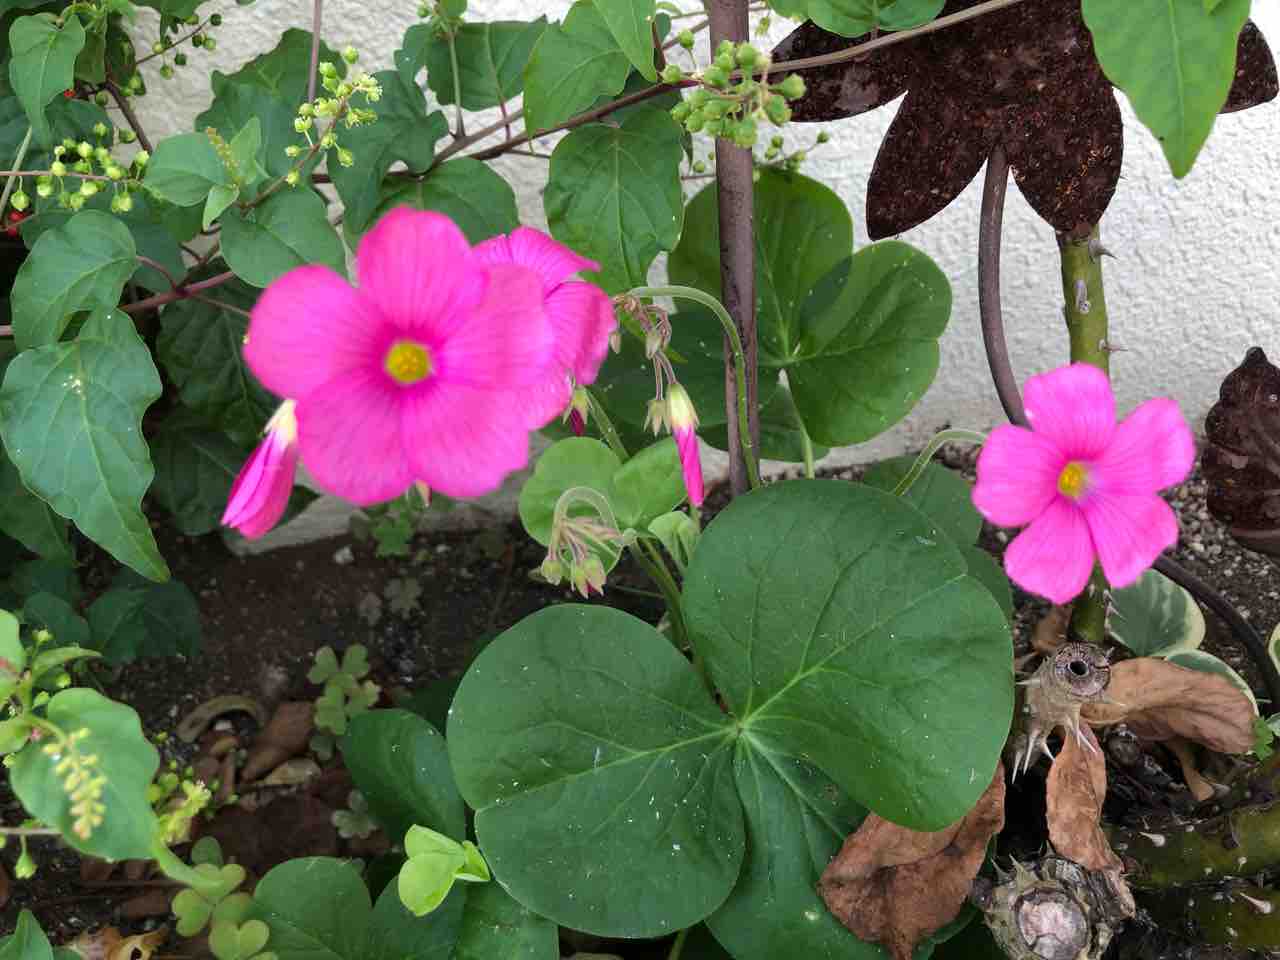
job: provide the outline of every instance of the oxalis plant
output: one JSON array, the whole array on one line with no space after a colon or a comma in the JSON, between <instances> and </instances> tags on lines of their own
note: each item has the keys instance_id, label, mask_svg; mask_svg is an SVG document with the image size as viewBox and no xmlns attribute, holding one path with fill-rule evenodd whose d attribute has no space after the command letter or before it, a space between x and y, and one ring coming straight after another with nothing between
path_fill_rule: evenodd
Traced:
<instances>
[{"instance_id":1,"label":"oxalis plant","mask_svg":"<svg viewBox=\"0 0 1280 960\"><path fill-rule=\"evenodd\" d=\"M159 60L159 81L195 66L224 21L195 0L152 2L159 24L128 0L20 1L4 7L3 216L13 268L0 406L7 613L0 613L0 753L27 820L0 828L20 845L18 879L39 868L27 838L48 835L94 858L151 860L183 889L172 902L178 935L203 938L219 959L552 957L584 936L656 941L667 957L907 957L982 949L1019 957L1098 956L1144 892L1234 881L1275 864L1220 863L1198 847L1160 861L1165 833L1102 829L1106 730L1175 747L1192 790L1218 794L1199 751L1266 754L1271 734L1240 675L1198 648L1205 628L1189 589L1218 613L1225 603L1165 557L1179 527L1159 492L1186 479L1197 450L1175 402L1155 397L1121 419L1109 383L1111 344L1099 225L1120 174L1124 136L1114 90L1123 90L1180 178L1189 171L1218 114L1274 98L1276 69L1243 0L707 0L578 0L561 20L490 21L461 0L424 3L390 64L368 65L315 2L313 32L293 30L231 74L212 73L210 99L191 131L152 141L142 64ZM600 603L556 603L488 641L459 682L441 729L407 709L380 708L362 656L318 660L322 756L335 746L356 787L343 836L385 831L395 846L379 867L321 856L287 861L257 879L193 832L215 803L210 784L166 766L131 708L98 692L94 665L199 650L198 611L157 548L153 517L190 536L262 537L323 490L392 519L492 492L527 465L534 433L551 439L519 493L520 520L547 552L538 575L592 598L628 553L666 601L659 627ZM1009 426L941 434L918 458L884 462L855 483L814 478L826 449L870 440L907 416L934 379L952 302L948 279L924 251L888 238L936 214L986 165L979 265L984 343ZM1008 173L1056 235L1071 363L1020 381L1007 362L999 301L1000 220ZM851 214L833 190L807 177L787 125L853 116L907 93L868 183L869 246L854 250ZM1023 861L991 854L1005 818L1006 784L1048 754L1048 855ZM1055 605L1035 643L1043 664L1013 660L1011 582ZM520 223L513 190L489 161L501 157L540 165L547 232ZM1268 892L1251 892L1255 925L1186 907L1198 927L1242 947L1265 943ZM731 503L706 524L699 441L729 453ZM929 461L943 442L982 442L975 485ZM54 956L33 915L24 911L0 958ZM100 550L121 572L88 603L76 567ZM976 545L983 520L1019 532L999 563ZM1280 676L1260 639L1245 633L1273 702ZM773 51L751 37L788 17L797 28ZM797 479L763 484L761 459L792 463ZM667 284L648 282L658 255L667 254Z\"/></svg>"}]
</instances>

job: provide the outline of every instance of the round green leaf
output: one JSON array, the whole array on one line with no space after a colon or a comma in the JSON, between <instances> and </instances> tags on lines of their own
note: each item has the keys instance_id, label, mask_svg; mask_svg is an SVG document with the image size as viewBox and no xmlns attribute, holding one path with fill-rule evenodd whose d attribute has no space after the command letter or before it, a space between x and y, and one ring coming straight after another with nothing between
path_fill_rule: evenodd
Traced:
<instances>
[{"instance_id":1,"label":"round green leaf","mask_svg":"<svg viewBox=\"0 0 1280 960\"><path fill-rule=\"evenodd\" d=\"M456 843L453 850L434 850L410 856L401 869L397 881L397 891L401 901L409 912L419 917L425 916L439 907L454 885L458 871L464 862L464 855Z\"/></svg>"},{"instance_id":2,"label":"round green leaf","mask_svg":"<svg viewBox=\"0 0 1280 960\"><path fill-rule=\"evenodd\" d=\"M984 549L977 546L961 546L960 551L966 562L969 575L986 587L998 604L1008 620L1012 622L1014 615L1011 585L999 561Z\"/></svg>"},{"instance_id":3,"label":"round green leaf","mask_svg":"<svg viewBox=\"0 0 1280 960\"><path fill-rule=\"evenodd\" d=\"M414 916L403 904L394 884L389 884L378 897L374 907L368 945L360 960L453 960L462 922L465 899L465 893L459 884L434 911L423 917Z\"/></svg>"},{"instance_id":4,"label":"round green leaf","mask_svg":"<svg viewBox=\"0 0 1280 960\"><path fill-rule=\"evenodd\" d=\"M407 80L412 80L425 64L427 83L441 105L454 104L457 90L461 92L462 106L468 110L484 110L511 99L522 92L524 81L523 73L534 45L547 26L546 17L540 17L533 22L501 21L463 23L454 34L454 42L460 77L455 85L448 38L428 24L415 24L405 33L405 48L396 52L396 63Z\"/></svg>"},{"instance_id":5,"label":"round green leaf","mask_svg":"<svg viewBox=\"0 0 1280 960\"><path fill-rule=\"evenodd\" d=\"M16 926L12 936L0 939L0 960L53 960L54 954L46 936L35 917L30 911L23 909L19 914Z\"/></svg>"},{"instance_id":6,"label":"round green leaf","mask_svg":"<svg viewBox=\"0 0 1280 960\"><path fill-rule=\"evenodd\" d=\"M229 267L242 279L253 286L264 287L293 268L312 263L324 264L339 273L345 273L346 259L344 247L334 228L328 223L325 200L310 190L286 190L275 193L258 206L245 211L233 206L222 217L223 254Z\"/></svg>"},{"instance_id":7,"label":"round green leaf","mask_svg":"<svg viewBox=\"0 0 1280 960\"><path fill-rule=\"evenodd\" d=\"M960 474L937 463L929 463L904 496L905 500L936 523L939 529L958 546L970 546L976 541L982 525L982 518L972 503L971 486ZM898 484L908 473L914 462L915 457L905 456L883 461L867 471L862 482L891 494Z\"/></svg>"},{"instance_id":8,"label":"round green leaf","mask_svg":"<svg viewBox=\"0 0 1280 960\"><path fill-rule=\"evenodd\" d=\"M558 930L553 922L527 909L514 899L497 882L468 887L459 937L452 960L559 960Z\"/></svg>"},{"instance_id":9,"label":"round green leaf","mask_svg":"<svg viewBox=\"0 0 1280 960\"><path fill-rule=\"evenodd\" d=\"M83 853L109 860L149 858L160 827L146 794L159 765L158 751L144 738L138 716L132 709L85 688L73 688L55 694L48 703L46 717L67 733L87 729L89 734L75 744L80 755L97 755L94 771L106 779L100 799L105 806L103 820L86 839L73 832L76 817L71 811L72 802L62 785L67 772L56 769L62 755L45 751L49 738L28 744L14 759L10 774L11 786L28 813L58 829L67 843Z\"/></svg>"},{"instance_id":10,"label":"round green leaf","mask_svg":"<svg viewBox=\"0 0 1280 960\"><path fill-rule=\"evenodd\" d=\"M543 197L550 232L557 240L600 264L600 272L587 275L612 295L645 283L649 268L659 253L673 249L680 237L683 218L679 165L684 156L681 129L667 112L646 107L626 116L619 127L594 123L571 132L553 150L548 181Z\"/></svg>"},{"instance_id":11,"label":"round green leaf","mask_svg":"<svg viewBox=\"0 0 1280 960\"><path fill-rule=\"evenodd\" d=\"M498 637L478 656L464 678L451 709L448 736L451 760L464 798L476 810L477 837L496 879L524 906L563 925L607 936L652 937L675 931L707 916L726 898L738 874L743 856L742 813L731 779L732 722L711 701L688 662L648 624L608 607L566 604L538 611Z\"/></svg>"},{"instance_id":12,"label":"round green leaf","mask_svg":"<svg viewBox=\"0 0 1280 960\"><path fill-rule=\"evenodd\" d=\"M465 234L469 242L475 244L496 235L510 232L520 225L514 191L504 178L483 162L464 157L450 160L432 168L426 176L396 185L396 181L386 181L377 208L369 221L370 226L394 207L407 205L416 209L440 212L451 218ZM349 238L358 235L347 221L343 222ZM390 190L385 189L387 184L394 184Z\"/></svg>"},{"instance_id":13,"label":"round green leaf","mask_svg":"<svg viewBox=\"0 0 1280 960\"><path fill-rule=\"evenodd\" d=\"M719 690L753 747L809 759L853 798L885 818L917 830L936 830L964 816L990 781L1010 723L1013 702L1012 653L1008 622L986 589L967 575L966 561L929 519L897 498L866 486L836 481L799 480L767 486L733 502L704 532L685 579L685 619Z\"/></svg>"},{"instance_id":14,"label":"round green leaf","mask_svg":"<svg viewBox=\"0 0 1280 960\"><path fill-rule=\"evenodd\" d=\"M20 350L54 343L60 339L73 313L83 310L110 310L118 305L123 286L137 267L136 247L129 229L115 217L98 211L89 210L78 213L62 225L42 233L15 278L11 297L15 340Z\"/></svg>"},{"instance_id":15,"label":"round green leaf","mask_svg":"<svg viewBox=\"0 0 1280 960\"><path fill-rule=\"evenodd\" d=\"M0 393L4 447L20 472L23 484L122 562L157 581L170 576L140 505L154 473L142 431L142 414L161 393L161 383L149 350L138 335L130 317L110 311L90 317L75 340L26 350L9 364Z\"/></svg>"},{"instance_id":16,"label":"round green leaf","mask_svg":"<svg viewBox=\"0 0 1280 960\"><path fill-rule=\"evenodd\" d=\"M1137 656L1167 656L1176 652L1196 650L1204 639L1206 627L1203 615L1197 603L1185 589L1155 570L1147 570L1132 586L1112 591L1113 612L1108 627L1114 637Z\"/></svg>"},{"instance_id":17,"label":"round green leaf","mask_svg":"<svg viewBox=\"0 0 1280 960\"><path fill-rule=\"evenodd\" d=\"M673 438L666 437L633 454L614 474L610 488L610 499L621 528L646 529L650 521L672 510L686 499L687 493L684 484L677 446Z\"/></svg>"},{"instance_id":18,"label":"round green leaf","mask_svg":"<svg viewBox=\"0 0 1280 960\"><path fill-rule=\"evenodd\" d=\"M407 710L371 710L352 718L342 743L343 758L356 786L365 797L371 814L384 825L391 836L400 838L417 823L459 840L466 838L463 803L454 784L444 737L424 719Z\"/></svg>"},{"instance_id":19,"label":"round green leaf","mask_svg":"<svg viewBox=\"0 0 1280 960\"><path fill-rule=\"evenodd\" d=\"M204 133L191 133L166 138L158 144L146 168L144 186L153 194L161 199L182 207L203 203L215 186L232 186L232 177L221 159L208 135Z\"/></svg>"},{"instance_id":20,"label":"round green leaf","mask_svg":"<svg viewBox=\"0 0 1280 960\"><path fill-rule=\"evenodd\" d=\"M575 487L589 487L608 499L614 475L620 466L619 458L602 442L586 437L572 437L556 442L539 457L533 474L526 482L519 497L519 513L526 532L544 547L550 543L554 513L560 497L568 490ZM598 553L607 570L616 564L619 554L617 549L601 547ZM591 510L584 504L570 508L570 516L588 514Z\"/></svg>"}]
</instances>

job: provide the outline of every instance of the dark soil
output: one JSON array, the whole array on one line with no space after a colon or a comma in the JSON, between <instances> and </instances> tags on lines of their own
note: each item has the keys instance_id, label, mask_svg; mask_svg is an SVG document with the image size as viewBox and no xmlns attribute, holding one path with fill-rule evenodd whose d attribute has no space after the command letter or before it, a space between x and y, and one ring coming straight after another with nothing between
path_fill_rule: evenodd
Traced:
<instances>
[{"instance_id":1,"label":"dark soil","mask_svg":"<svg viewBox=\"0 0 1280 960\"><path fill-rule=\"evenodd\" d=\"M192 708L216 695L243 694L260 702L268 711L283 700L312 699L319 693L305 678L316 650L327 644L339 652L355 642L368 646L373 680L383 688L384 705L464 669L476 645L545 605L581 598L530 577L545 553L515 522L505 528L479 532L422 534L413 540L408 557L377 557L374 542L347 537L255 556L234 557L216 535L193 539L170 535L161 545L177 577L196 594L203 615L204 645L198 657L140 661L102 678L107 693L134 706L149 734L170 733ZM1205 511L1204 485L1198 473L1169 496L1182 520L1182 540L1175 552L1177 559L1219 589L1266 635L1280 620L1280 585L1269 560L1241 549ZM136 881L113 879L114 887L87 887L82 883L78 856L47 842L32 845L42 868L33 880L13 884L12 898L0 915L0 931L11 930L19 909L32 909L56 945L106 923L137 931L159 922L122 919L119 906L149 888ZM655 623L663 610L642 572L623 563L611 578L605 601ZM1245 649L1209 614L1206 648L1222 657L1257 686L1257 673ZM1016 594L1018 635L1022 644L1046 608L1040 600ZM973 452L948 447L940 459L972 477ZM186 764L192 749L171 736L163 746L170 757ZM0 783L0 818L14 824L20 814ZM987 528L980 542L994 553L1001 552L1008 534ZM727 490L711 491L706 518L727 503ZM0 866L12 867L16 843L0 854ZM251 732L252 721L237 715L235 728ZM833 475L850 480L861 471L844 470ZM111 566L102 564L103 583Z\"/></svg>"}]
</instances>

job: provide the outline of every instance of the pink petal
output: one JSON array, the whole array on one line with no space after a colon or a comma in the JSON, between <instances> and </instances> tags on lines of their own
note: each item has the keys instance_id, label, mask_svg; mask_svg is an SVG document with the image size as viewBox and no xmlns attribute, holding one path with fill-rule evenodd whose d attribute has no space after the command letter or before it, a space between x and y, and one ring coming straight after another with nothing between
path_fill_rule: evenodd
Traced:
<instances>
[{"instance_id":1,"label":"pink petal","mask_svg":"<svg viewBox=\"0 0 1280 960\"><path fill-rule=\"evenodd\" d=\"M977 462L977 480L972 492L974 506L991 522L1006 527L1019 526L1033 522L1057 496L1057 479L1068 459L1044 436L1022 427L1003 425L992 431L983 446Z\"/></svg>"},{"instance_id":2,"label":"pink petal","mask_svg":"<svg viewBox=\"0 0 1280 960\"><path fill-rule=\"evenodd\" d=\"M1107 580L1115 589L1128 586L1153 564L1160 553L1177 542L1178 534L1177 518L1167 503L1152 493L1134 494L1117 493L1107 490L1090 491L1081 505Z\"/></svg>"},{"instance_id":3,"label":"pink petal","mask_svg":"<svg viewBox=\"0 0 1280 960\"><path fill-rule=\"evenodd\" d=\"M400 206L383 216L361 240L356 256L361 295L376 304L389 324L430 341L448 335L465 323L470 312L485 294L486 274L483 265L475 259L462 231L446 216Z\"/></svg>"},{"instance_id":4,"label":"pink petal","mask_svg":"<svg viewBox=\"0 0 1280 960\"><path fill-rule=\"evenodd\" d=\"M693 429L677 429L673 430L681 463L685 486L691 503L696 507L700 507L704 501L704 485L697 436Z\"/></svg>"},{"instance_id":5,"label":"pink petal","mask_svg":"<svg viewBox=\"0 0 1280 960\"><path fill-rule=\"evenodd\" d=\"M542 280L544 293L548 294L573 274L585 271L599 271L599 264L578 255L543 232L522 225L507 236L494 237L476 246L474 251L478 258L487 265L512 263L534 270Z\"/></svg>"},{"instance_id":6,"label":"pink petal","mask_svg":"<svg viewBox=\"0 0 1280 960\"><path fill-rule=\"evenodd\" d=\"M557 368L553 373L537 384L520 389L518 404L525 410L525 424L531 430L539 429L558 417L562 416L572 401L573 388L566 373Z\"/></svg>"},{"instance_id":7,"label":"pink petal","mask_svg":"<svg viewBox=\"0 0 1280 960\"><path fill-rule=\"evenodd\" d=\"M618 325L611 299L596 285L575 281L561 284L546 297L546 310L555 334L557 346L557 359L573 372L575 379L582 384L593 383L608 352L610 336Z\"/></svg>"},{"instance_id":8,"label":"pink petal","mask_svg":"<svg viewBox=\"0 0 1280 960\"><path fill-rule=\"evenodd\" d=\"M487 290L483 299L473 310L464 324L434 346L435 375L442 382L480 388L503 389L539 383L549 377L555 367L553 336L543 306L543 295L536 275L526 268L514 266L490 267Z\"/></svg>"},{"instance_id":9,"label":"pink petal","mask_svg":"<svg viewBox=\"0 0 1280 960\"><path fill-rule=\"evenodd\" d=\"M1115 404L1109 381L1103 372L1090 364L1074 363L1029 378L1024 388L1024 403L1029 424L1034 431L1052 441L1069 460L1091 460L1101 455L1111 441L1115 428Z\"/></svg>"},{"instance_id":10,"label":"pink petal","mask_svg":"<svg viewBox=\"0 0 1280 960\"><path fill-rule=\"evenodd\" d=\"M325 382L369 363L382 344L383 321L344 279L325 266L309 265L293 269L269 285L253 308L244 350L245 362L265 387L282 397L303 397Z\"/></svg>"},{"instance_id":11,"label":"pink petal","mask_svg":"<svg viewBox=\"0 0 1280 960\"><path fill-rule=\"evenodd\" d=\"M1031 524L1010 543L1004 554L1005 569L1009 577L1023 589L1047 598L1055 604L1064 604L1079 594L1087 584L1094 562L1094 553L1089 528L1080 507L1063 497L1057 497Z\"/></svg>"},{"instance_id":12,"label":"pink petal","mask_svg":"<svg viewBox=\"0 0 1280 960\"><path fill-rule=\"evenodd\" d=\"M297 444L284 442L276 434L269 434L255 449L234 481L221 521L223 525L235 528L247 539L257 539L274 527L285 511L294 483L298 454Z\"/></svg>"},{"instance_id":13,"label":"pink petal","mask_svg":"<svg viewBox=\"0 0 1280 960\"><path fill-rule=\"evenodd\" d=\"M416 439L406 447L414 476L425 482L434 490L451 497L474 497L489 493L498 488L508 474L526 466L528 458L528 432L522 407L523 394L444 385L439 389L413 391L407 394L403 421L405 435Z\"/></svg>"},{"instance_id":14,"label":"pink petal","mask_svg":"<svg viewBox=\"0 0 1280 960\"><path fill-rule=\"evenodd\" d=\"M574 435L580 437L584 435L586 426L585 421L581 413L576 408L570 411L569 423Z\"/></svg>"},{"instance_id":15,"label":"pink petal","mask_svg":"<svg viewBox=\"0 0 1280 960\"><path fill-rule=\"evenodd\" d=\"M1148 494L1182 482L1192 470L1196 454L1194 438L1175 401L1166 397L1145 402L1119 424L1110 445L1091 470L1091 482L1098 489L1110 492L1137 494Z\"/></svg>"},{"instance_id":16,"label":"pink petal","mask_svg":"<svg viewBox=\"0 0 1280 960\"><path fill-rule=\"evenodd\" d=\"M389 500L403 493L414 480L405 453L406 439L402 436L401 410L407 391L393 383L377 366L348 373L301 399L297 406L298 438L302 459L316 481L324 490L358 505L367 505Z\"/></svg>"}]
</instances>

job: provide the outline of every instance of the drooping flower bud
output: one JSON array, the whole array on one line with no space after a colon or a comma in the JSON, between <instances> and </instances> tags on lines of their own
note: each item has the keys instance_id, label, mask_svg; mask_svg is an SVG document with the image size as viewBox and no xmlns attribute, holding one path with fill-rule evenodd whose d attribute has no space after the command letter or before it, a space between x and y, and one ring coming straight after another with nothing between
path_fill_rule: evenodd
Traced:
<instances>
[{"instance_id":1,"label":"drooping flower bud","mask_svg":"<svg viewBox=\"0 0 1280 960\"><path fill-rule=\"evenodd\" d=\"M222 520L223 525L235 528L248 539L255 539L264 535L279 521L285 510L293 485L298 460L297 429L294 400L285 400L268 422L263 440L253 452L234 482Z\"/></svg>"},{"instance_id":2,"label":"drooping flower bud","mask_svg":"<svg viewBox=\"0 0 1280 960\"><path fill-rule=\"evenodd\" d=\"M695 409L687 392L680 383L671 383L666 394L666 421L676 441L689 500L695 506L701 507L704 499L704 486L696 431L698 420Z\"/></svg>"}]
</instances>

